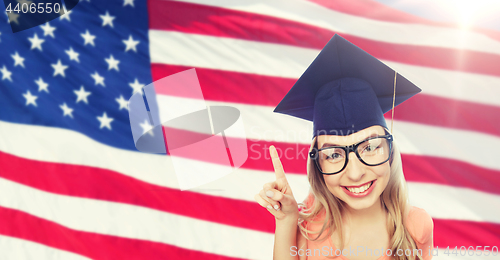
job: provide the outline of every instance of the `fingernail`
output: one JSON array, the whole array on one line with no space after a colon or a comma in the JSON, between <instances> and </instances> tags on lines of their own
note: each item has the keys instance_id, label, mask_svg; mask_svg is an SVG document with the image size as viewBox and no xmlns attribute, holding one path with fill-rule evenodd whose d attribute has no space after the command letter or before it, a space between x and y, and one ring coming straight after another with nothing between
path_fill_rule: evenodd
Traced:
<instances>
[{"instance_id":1,"label":"fingernail","mask_svg":"<svg viewBox=\"0 0 500 260\"><path fill-rule=\"evenodd\" d=\"M267 192L266 190L266 197L267 195L270 199L271 198L275 195L274 194L272 191L268 190Z\"/></svg>"},{"instance_id":2,"label":"fingernail","mask_svg":"<svg viewBox=\"0 0 500 260\"><path fill-rule=\"evenodd\" d=\"M274 209L279 210L279 206L278 205L274 205Z\"/></svg>"},{"instance_id":3,"label":"fingernail","mask_svg":"<svg viewBox=\"0 0 500 260\"><path fill-rule=\"evenodd\" d=\"M271 146L270 151L271 157L275 158L279 156L278 155L275 147L273 146Z\"/></svg>"},{"instance_id":4,"label":"fingernail","mask_svg":"<svg viewBox=\"0 0 500 260\"><path fill-rule=\"evenodd\" d=\"M269 205L266 207L270 210L272 210L273 209L271 205Z\"/></svg>"}]
</instances>

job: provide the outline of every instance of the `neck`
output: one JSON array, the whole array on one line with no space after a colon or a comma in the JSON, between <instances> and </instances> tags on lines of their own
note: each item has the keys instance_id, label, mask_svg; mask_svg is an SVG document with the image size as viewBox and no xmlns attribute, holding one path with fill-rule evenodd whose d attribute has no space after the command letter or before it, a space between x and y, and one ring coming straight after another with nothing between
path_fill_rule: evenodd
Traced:
<instances>
[{"instance_id":1,"label":"neck","mask_svg":"<svg viewBox=\"0 0 500 260\"><path fill-rule=\"evenodd\" d=\"M380 197L373 205L368 208L360 209L354 209L346 205L345 210L345 220L346 220L357 225L368 223L366 224L373 223L374 219L385 218L386 213L382 205Z\"/></svg>"}]
</instances>

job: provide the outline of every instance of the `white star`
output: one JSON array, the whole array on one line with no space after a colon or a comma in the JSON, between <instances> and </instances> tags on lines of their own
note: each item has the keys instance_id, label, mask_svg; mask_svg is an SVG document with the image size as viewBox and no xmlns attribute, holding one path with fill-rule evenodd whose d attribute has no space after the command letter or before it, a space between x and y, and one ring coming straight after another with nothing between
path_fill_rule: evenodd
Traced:
<instances>
[{"instance_id":1,"label":"white star","mask_svg":"<svg viewBox=\"0 0 500 260\"><path fill-rule=\"evenodd\" d=\"M110 55L110 58L105 59L105 60L108 64L108 70L115 69L117 71L119 71L118 65L120 62L119 60L115 60L113 56L114 55Z\"/></svg>"},{"instance_id":2,"label":"white star","mask_svg":"<svg viewBox=\"0 0 500 260\"><path fill-rule=\"evenodd\" d=\"M139 41L135 41L132 37L132 35L130 35L128 39L129 40L122 40L123 42L126 46L125 52L127 52L129 50L134 50L132 51L137 52L136 47L139 43Z\"/></svg>"},{"instance_id":3,"label":"white star","mask_svg":"<svg viewBox=\"0 0 500 260\"><path fill-rule=\"evenodd\" d=\"M24 61L25 59L23 57L19 56L18 52L16 50L16 53L10 56L14 59L15 64L13 65L15 66L19 65L24 68Z\"/></svg>"},{"instance_id":4,"label":"white star","mask_svg":"<svg viewBox=\"0 0 500 260\"><path fill-rule=\"evenodd\" d=\"M35 82L38 86L39 88L38 90L39 92L44 91L48 93L49 93L48 88L49 85L45 82L43 80L40 76L38 80L35 80Z\"/></svg>"},{"instance_id":5,"label":"white star","mask_svg":"<svg viewBox=\"0 0 500 260\"><path fill-rule=\"evenodd\" d=\"M90 44L95 47L94 40L96 37L95 35L91 35L87 29L85 34L80 34L84 39L84 45Z\"/></svg>"},{"instance_id":6,"label":"white star","mask_svg":"<svg viewBox=\"0 0 500 260\"><path fill-rule=\"evenodd\" d=\"M95 85L99 85L98 84L103 86L104 87L105 87L104 80L105 78L100 76L97 71L93 74L91 74L91 76L95 81Z\"/></svg>"},{"instance_id":7,"label":"white star","mask_svg":"<svg viewBox=\"0 0 500 260\"><path fill-rule=\"evenodd\" d=\"M135 7L134 4L134 0L124 0L124 5L122 6L126 6L129 5L133 7Z\"/></svg>"},{"instance_id":8,"label":"white star","mask_svg":"<svg viewBox=\"0 0 500 260\"><path fill-rule=\"evenodd\" d=\"M13 22L17 24L19 24L19 23L18 19L20 15L14 12L10 13L7 14L9 23L13 23Z\"/></svg>"},{"instance_id":9,"label":"white star","mask_svg":"<svg viewBox=\"0 0 500 260\"><path fill-rule=\"evenodd\" d=\"M34 37L30 38L28 36L28 39L31 43L31 50L35 49L36 48L42 51L42 43L46 40L38 38L37 34L35 32Z\"/></svg>"},{"instance_id":10,"label":"white star","mask_svg":"<svg viewBox=\"0 0 500 260\"><path fill-rule=\"evenodd\" d=\"M149 131L153 129L153 126L149 123L148 119L145 119L144 123L141 123L139 124L140 126L143 130L143 136L146 133L150 134L151 136L155 136L154 135L153 131Z\"/></svg>"},{"instance_id":11,"label":"white star","mask_svg":"<svg viewBox=\"0 0 500 260\"><path fill-rule=\"evenodd\" d=\"M20 5L21 7L23 4L27 4L29 6L32 2L33 1L23 0L17 0L17 1Z\"/></svg>"},{"instance_id":12,"label":"white star","mask_svg":"<svg viewBox=\"0 0 500 260\"><path fill-rule=\"evenodd\" d=\"M70 15L72 11L70 10L71 11L66 11L66 7L64 5L63 9L64 7L64 14L60 16L60 20L64 19L70 22L71 22Z\"/></svg>"},{"instance_id":13,"label":"white star","mask_svg":"<svg viewBox=\"0 0 500 260\"><path fill-rule=\"evenodd\" d=\"M119 110L125 109L129 110L128 105L128 101L124 99L124 98L121 94L120 97L115 99L119 104Z\"/></svg>"},{"instance_id":14,"label":"white star","mask_svg":"<svg viewBox=\"0 0 500 260\"><path fill-rule=\"evenodd\" d=\"M142 94L142 89L144 86L144 84L139 83L137 79L137 77L133 83L129 83L129 86L133 88L133 92L132 94L138 93Z\"/></svg>"},{"instance_id":15,"label":"white star","mask_svg":"<svg viewBox=\"0 0 500 260\"><path fill-rule=\"evenodd\" d=\"M69 56L70 60L74 60L78 62L79 64L79 53L75 52L72 48L71 46L69 50L65 50L66 54Z\"/></svg>"},{"instance_id":16,"label":"white star","mask_svg":"<svg viewBox=\"0 0 500 260\"><path fill-rule=\"evenodd\" d=\"M12 82L11 76L12 74L13 73L8 70L7 69L5 65L0 69L0 71L2 74L2 81L6 79L7 79Z\"/></svg>"},{"instance_id":17,"label":"white star","mask_svg":"<svg viewBox=\"0 0 500 260\"><path fill-rule=\"evenodd\" d=\"M36 100L38 97L31 94L29 90L28 89L27 93L23 94L23 95L26 100L26 106L28 106L30 104L34 105L35 107L37 106L36 101Z\"/></svg>"},{"instance_id":18,"label":"white star","mask_svg":"<svg viewBox=\"0 0 500 260\"><path fill-rule=\"evenodd\" d=\"M73 113L73 109L67 106L66 103L63 103L63 104L59 106L63 111L63 118L64 116L68 116L72 118L73 118L72 111Z\"/></svg>"},{"instance_id":19,"label":"white star","mask_svg":"<svg viewBox=\"0 0 500 260\"><path fill-rule=\"evenodd\" d=\"M83 86L81 86L80 90L74 90L74 92L77 96L76 104L77 103L81 101L82 101L87 104L88 104L88 102L87 97L92 93L90 92L86 92Z\"/></svg>"},{"instance_id":20,"label":"white star","mask_svg":"<svg viewBox=\"0 0 500 260\"><path fill-rule=\"evenodd\" d=\"M67 66L62 64L60 60L57 60L59 61L55 64L51 64L51 65L54 69L54 73L53 75L54 77L58 75L63 75L61 76L65 77L65 70L69 67Z\"/></svg>"},{"instance_id":21,"label":"white star","mask_svg":"<svg viewBox=\"0 0 500 260\"><path fill-rule=\"evenodd\" d=\"M100 122L100 129L102 129L104 127L109 128L107 129L111 130L111 126L110 124L114 119L107 116L106 112L104 112L102 117L97 117L97 118Z\"/></svg>"},{"instance_id":22,"label":"white star","mask_svg":"<svg viewBox=\"0 0 500 260\"><path fill-rule=\"evenodd\" d=\"M56 28L57 27L54 27L50 26L49 22L48 22L43 25L39 27L42 28L44 32L44 36L50 35L53 39L54 37L55 39L54 32Z\"/></svg>"},{"instance_id":23,"label":"white star","mask_svg":"<svg viewBox=\"0 0 500 260\"><path fill-rule=\"evenodd\" d=\"M104 27L105 25L109 25L110 27L114 27L113 24L113 20L117 17L112 16L111 17L109 13L107 10L105 15L99 15L100 17L103 21L102 26Z\"/></svg>"}]
</instances>

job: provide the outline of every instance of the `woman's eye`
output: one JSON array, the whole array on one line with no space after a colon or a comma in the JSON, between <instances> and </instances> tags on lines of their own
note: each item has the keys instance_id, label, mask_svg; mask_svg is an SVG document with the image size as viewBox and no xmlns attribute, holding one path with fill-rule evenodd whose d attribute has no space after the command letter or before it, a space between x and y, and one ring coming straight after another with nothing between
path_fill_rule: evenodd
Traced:
<instances>
[{"instance_id":1,"label":"woman's eye","mask_svg":"<svg viewBox=\"0 0 500 260\"><path fill-rule=\"evenodd\" d=\"M374 145L369 145L365 147L364 151L369 152L376 150L378 148L380 148L378 146Z\"/></svg>"},{"instance_id":2,"label":"woman's eye","mask_svg":"<svg viewBox=\"0 0 500 260\"><path fill-rule=\"evenodd\" d=\"M342 157L342 154L338 153L333 153L335 154L330 154L332 155L327 156L327 159L337 159Z\"/></svg>"}]
</instances>

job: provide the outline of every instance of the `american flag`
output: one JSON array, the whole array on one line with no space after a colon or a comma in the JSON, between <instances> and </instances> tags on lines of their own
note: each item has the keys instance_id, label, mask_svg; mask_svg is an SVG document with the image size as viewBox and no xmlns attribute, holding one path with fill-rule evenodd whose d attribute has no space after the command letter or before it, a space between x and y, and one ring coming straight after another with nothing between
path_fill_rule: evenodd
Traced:
<instances>
[{"instance_id":1,"label":"american flag","mask_svg":"<svg viewBox=\"0 0 500 260\"><path fill-rule=\"evenodd\" d=\"M312 134L312 123L271 112L332 36L337 33L381 60L421 88L422 92L395 109L394 134L401 150L411 204L426 210L434 219L434 246L439 249L437 259L500 259L500 255L470 256L471 252L446 255L444 248L488 246L500 246L500 100L500 32L496 29L477 27L462 28L456 24L428 19L396 9L380 0L273 0L188 0L176 1L154 0L87 0L81 2L67 14L46 24L13 34L4 14L0 14L0 184L0 259L272 259L274 218L252 199L264 184L275 179L267 148L276 145L296 199L302 202L309 192L305 161ZM240 169L216 181L188 191L180 191L169 156L141 153L135 149L129 124L127 102L129 97L151 82L190 68L196 69L207 105L224 105L238 108L245 126L249 158Z\"/></svg>"}]
</instances>

